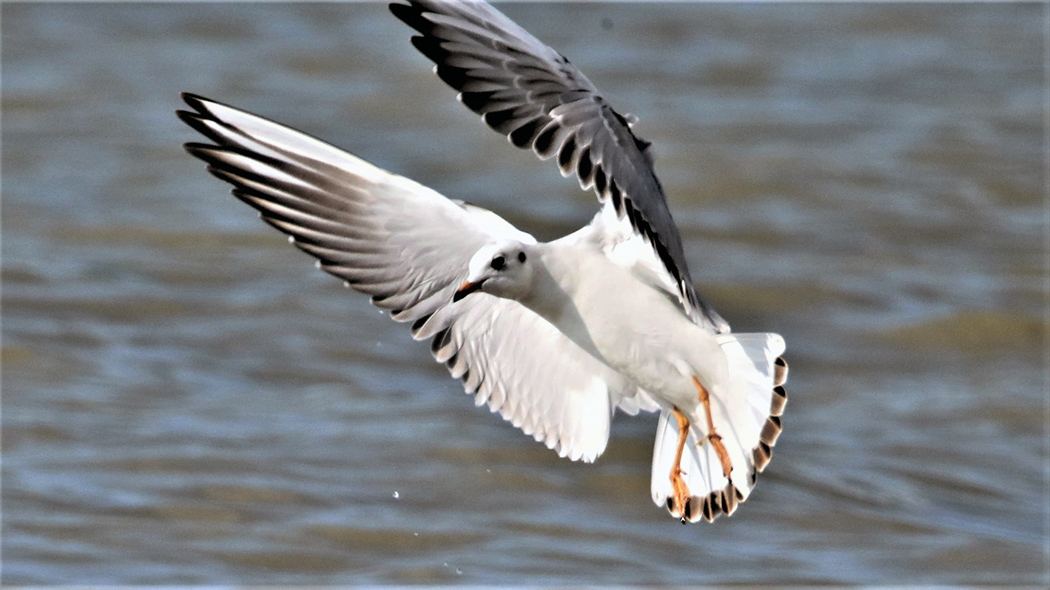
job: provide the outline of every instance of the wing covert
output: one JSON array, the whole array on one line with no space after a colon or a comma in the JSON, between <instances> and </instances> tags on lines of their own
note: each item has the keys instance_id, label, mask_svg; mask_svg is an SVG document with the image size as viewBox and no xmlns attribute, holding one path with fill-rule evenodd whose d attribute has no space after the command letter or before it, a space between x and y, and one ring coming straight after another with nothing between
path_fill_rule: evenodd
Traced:
<instances>
[{"instance_id":1,"label":"wing covert","mask_svg":"<svg viewBox=\"0 0 1050 590\"><path fill-rule=\"evenodd\" d=\"M595 87L568 59L543 43L487 3L473 1L409 0L409 4L391 3L392 13L421 34L411 38L414 46L436 64L436 74L459 93L460 102L482 117L485 123L520 148L531 148L542 160L555 157L562 175L576 175L582 189L593 188L601 202L611 204L620 218L626 217L635 231L645 238L677 285L682 306L696 322L708 325L719 331L728 331L728 326L698 294L692 284L680 237L668 208L661 185L653 170L650 143L633 134L629 120L611 108Z\"/></svg>"},{"instance_id":2,"label":"wing covert","mask_svg":"<svg viewBox=\"0 0 1050 590\"><path fill-rule=\"evenodd\" d=\"M431 351L465 387L479 405L485 405L563 456L591 461L605 449L612 410L629 391L632 396L638 388L589 355L542 318L516 302L479 293L459 302L451 302L454 290L466 277L469 259L482 246L503 238L532 243L536 240L488 210L449 199L409 179L386 172L346 152L287 127L202 97L186 94L183 99L196 112L178 111L180 118L215 144L189 143L186 151L206 162L211 174L234 185L233 195L258 210L262 219L289 236L294 245L315 257L324 270L344 280L348 286L372 296L372 303L391 312L392 319L410 323L414 339L432 339Z\"/></svg>"}]
</instances>

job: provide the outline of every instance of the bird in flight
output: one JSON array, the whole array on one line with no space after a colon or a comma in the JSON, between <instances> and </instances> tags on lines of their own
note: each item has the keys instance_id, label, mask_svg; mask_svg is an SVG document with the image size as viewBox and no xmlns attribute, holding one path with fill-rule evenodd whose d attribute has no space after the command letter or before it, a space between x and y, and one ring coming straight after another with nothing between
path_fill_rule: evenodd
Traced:
<instances>
[{"instance_id":1,"label":"bird in flight","mask_svg":"<svg viewBox=\"0 0 1050 590\"><path fill-rule=\"evenodd\" d=\"M291 243L317 259L318 266L366 295L396 321L409 323L413 339L431 341L431 352L475 399L565 458L593 462L606 448L613 413L659 412L651 475L652 500L684 524L731 514L750 495L780 433L787 372L784 340L774 333L735 333L693 287L680 236L653 168L650 144L632 133L632 118L617 113L574 65L491 6L479 1L410 0L389 5L393 14L417 32L411 43L434 63L437 75L459 93L458 99L517 147L531 149L542 159L554 159L563 176L575 175L582 189L593 189L602 207L589 224L565 237L543 243L484 208L452 199L291 128L216 101L188 93L181 95L191 110L178 110L178 116L212 143L186 143L185 150L208 164L208 172L233 185L232 194L257 210L264 221L287 235Z\"/></svg>"}]
</instances>

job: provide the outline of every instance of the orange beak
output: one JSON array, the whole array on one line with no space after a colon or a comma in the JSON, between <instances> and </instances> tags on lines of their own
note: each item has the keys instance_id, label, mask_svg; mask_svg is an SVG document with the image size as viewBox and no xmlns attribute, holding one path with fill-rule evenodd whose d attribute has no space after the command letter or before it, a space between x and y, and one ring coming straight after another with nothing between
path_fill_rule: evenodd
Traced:
<instances>
[{"instance_id":1,"label":"orange beak","mask_svg":"<svg viewBox=\"0 0 1050 590\"><path fill-rule=\"evenodd\" d=\"M462 283L453 296L453 302L457 302L469 295L481 289L482 281L476 282L466 281Z\"/></svg>"}]
</instances>

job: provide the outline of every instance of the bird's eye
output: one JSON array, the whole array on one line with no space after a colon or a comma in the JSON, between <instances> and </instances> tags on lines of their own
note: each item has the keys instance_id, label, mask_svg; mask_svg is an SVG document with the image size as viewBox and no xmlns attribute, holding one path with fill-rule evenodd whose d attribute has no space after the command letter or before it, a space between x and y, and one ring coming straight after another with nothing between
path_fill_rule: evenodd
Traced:
<instances>
[{"instance_id":1,"label":"bird's eye","mask_svg":"<svg viewBox=\"0 0 1050 590\"><path fill-rule=\"evenodd\" d=\"M491 262L491 268L498 271L503 269L505 262L505 258L502 256L498 256L493 258Z\"/></svg>"},{"instance_id":2,"label":"bird's eye","mask_svg":"<svg viewBox=\"0 0 1050 590\"><path fill-rule=\"evenodd\" d=\"M519 252L517 258L520 263L524 263L526 260L526 256L524 252Z\"/></svg>"}]
</instances>

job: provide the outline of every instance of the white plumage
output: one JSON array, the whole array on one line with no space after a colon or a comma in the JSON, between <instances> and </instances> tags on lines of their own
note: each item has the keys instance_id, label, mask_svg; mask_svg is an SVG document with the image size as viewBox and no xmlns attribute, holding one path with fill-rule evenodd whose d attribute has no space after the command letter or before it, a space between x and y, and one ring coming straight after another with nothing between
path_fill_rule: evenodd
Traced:
<instances>
[{"instance_id":1,"label":"white plumage","mask_svg":"<svg viewBox=\"0 0 1050 590\"><path fill-rule=\"evenodd\" d=\"M484 3L415 1L391 6L395 14L423 34L412 42L437 64L438 74L461 92L461 99L516 144L557 160L564 173L576 173L583 187L594 187L604 205L588 226L558 240L542 244L486 209L448 199L409 179L386 172L346 152L274 122L196 95L183 95L194 112L179 111L180 117L215 143L186 145L216 176L234 185L233 194L259 211L265 221L289 235L295 245L318 259L320 267L367 295L397 321L410 322L413 338L430 340L434 357L482 404L567 458L592 462L606 449L612 412L662 411L653 452L652 499L684 522L730 514L750 493L780 431L786 370L783 339L774 334L731 334L727 323L696 293L647 146L570 63Z\"/></svg>"}]
</instances>

